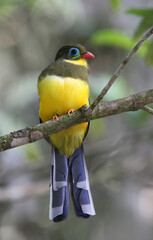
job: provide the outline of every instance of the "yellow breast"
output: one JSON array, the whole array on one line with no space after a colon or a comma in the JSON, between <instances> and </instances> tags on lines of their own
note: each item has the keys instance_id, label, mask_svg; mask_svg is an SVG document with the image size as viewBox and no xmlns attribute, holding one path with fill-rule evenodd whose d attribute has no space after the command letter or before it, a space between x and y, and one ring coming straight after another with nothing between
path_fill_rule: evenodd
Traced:
<instances>
[{"instance_id":1,"label":"yellow breast","mask_svg":"<svg viewBox=\"0 0 153 240\"><path fill-rule=\"evenodd\" d=\"M84 104L89 105L88 98L89 100L89 87L88 83L79 79L74 79L69 77L47 76L38 83L38 90L40 98L40 104L39 113L40 117L43 122L47 121L53 118L54 115L58 115L60 116L68 113L69 110L73 109L77 109L84 105ZM51 141L59 151L61 153L65 153L68 158L74 151L77 148L81 145L88 123L84 123L79 125L78 125L65 130L51 136L50 137Z\"/></svg>"}]
</instances>

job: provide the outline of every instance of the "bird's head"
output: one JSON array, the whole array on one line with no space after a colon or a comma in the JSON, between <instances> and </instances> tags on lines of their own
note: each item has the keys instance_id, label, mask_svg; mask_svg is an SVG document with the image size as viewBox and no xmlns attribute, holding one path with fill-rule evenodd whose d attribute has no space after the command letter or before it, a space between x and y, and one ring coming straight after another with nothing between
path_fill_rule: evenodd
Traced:
<instances>
[{"instance_id":1,"label":"bird's head","mask_svg":"<svg viewBox=\"0 0 153 240\"><path fill-rule=\"evenodd\" d=\"M76 46L71 45L67 45L62 47L63 48L60 48L56 55L55 61L56 60L60 59L67 60L73 60L86 59L90 59L94 58L94 55L86 50L82 45L78 44L74 45Z\"/></svg>"}]
</instances>

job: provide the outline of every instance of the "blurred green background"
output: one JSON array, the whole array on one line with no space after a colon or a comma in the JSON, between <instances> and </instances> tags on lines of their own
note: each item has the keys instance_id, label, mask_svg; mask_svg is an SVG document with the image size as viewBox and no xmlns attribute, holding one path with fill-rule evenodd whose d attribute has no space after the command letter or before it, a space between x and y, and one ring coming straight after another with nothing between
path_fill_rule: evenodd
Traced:
<instances>
[{"instance_id":1,"label":"blurred green background","mask_svg":"<svg viewBox=\"0 0 153 240\"><path fill-rule=\"evenodd\" d=\"M153 131L152 116L142 111L132 113L126 113L98 120L92 122L88 136L84 144L93 198L97 215L86 220L76 218L71 201L68 219L62 223L56 224L48 220L49 192L49 180L50 156L51 148L45 140L0 153L0 240L33 240L38 239L87 240L153 240ZM91 101L95 98L138 39L142 36L147 29L153 26L153 0L108 0L42 0L0 0L0 135L39 123L38 112L39 100L37 94L37 78L41 71L53 60L58 49L65 44L72 43L81 43L97 57L90 64L89 78L91 93ZM121 98L131 94L153 88L153 41L149 40L129 64L105 97L104 101Z\"/></svg>"}]
</instances>

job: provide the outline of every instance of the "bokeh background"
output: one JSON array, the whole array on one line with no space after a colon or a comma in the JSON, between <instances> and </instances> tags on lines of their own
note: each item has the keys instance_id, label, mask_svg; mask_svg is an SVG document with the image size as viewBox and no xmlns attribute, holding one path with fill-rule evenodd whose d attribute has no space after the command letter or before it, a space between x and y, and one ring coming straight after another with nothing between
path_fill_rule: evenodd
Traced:
<instances>
[{"instance_id":1,"label":"bokeh background","mask_svg":"<svg viewBox=\"0 0 153 240\"><path fill-rule=\"evenodd\" d=\"M0 153L0 240L42 240L57 239L66 240L70 239L77 240L130 240L153 240L153 131L152 116L142 111L127 113L92 121L89 133L84 144L92 193L97 215L86 220L75 218L73 207L71 201L68 219L62 223L56 224L48 220L49 192L49 175L51 148L45 140ZM82 43L87 49L95 54L96 58L90 62L90 77L91 101L95 98L132 47L135 41L143 34L145 30L153 25L153 0L76 0L0 0L0 135L39 123L38 112L39 100L37 94L37 79L41 71L53 60L58 49L65 44L72 43ZM151 41L149 45L145 45L128 65L104 99L104 101L121 98L131 94L153 88L153 82L152 53L153 45ZM142 10L130 10L134 8Z\"/></svg>"}]
</instances>

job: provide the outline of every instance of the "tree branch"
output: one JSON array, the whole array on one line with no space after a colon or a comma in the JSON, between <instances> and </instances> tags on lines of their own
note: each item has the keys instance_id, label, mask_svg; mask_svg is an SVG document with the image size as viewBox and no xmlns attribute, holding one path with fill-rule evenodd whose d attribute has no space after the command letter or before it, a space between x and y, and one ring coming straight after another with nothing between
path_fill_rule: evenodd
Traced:
<instances>
[{"instance_id":1,"label":"tree branch","mask_svg":"<svg viewBox=\"0 0 153 240\"><path fill-rule=\"evenodd\" d=\"M89 112L85 105L84 106L70 115L64 115L60 117L56 120L51 120L47 122L31 127L19 130L6 135L0 137L0 151L2 151L26 144L31 143L48 136L56 133L60 131L84 122L88 122L88 121L113 115L118 114L124 112L132 111L136 111L143 108L145 105L153 103L153 89L139 93L129 96L125 98L107 102L100 104L98 104L92 112Z\"/></svg>"},{"instance_id":2,"label":"tree branch","mask_svg":"<svg viewBox=\"0 0 153 240\"><path fill-rule=\"evenodd\" d=\"M141 39L134 47L124 60L115 72L109 81L98 96L94 102L93 102L88 110L89 111L93 111L93 110L97 105L103 98L106 94L112 85L118 77L125 67L135 54L142 45L153 33L153 28L151 28Z\"/></svg>"}]
</instances>

